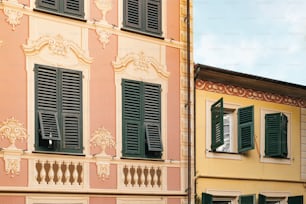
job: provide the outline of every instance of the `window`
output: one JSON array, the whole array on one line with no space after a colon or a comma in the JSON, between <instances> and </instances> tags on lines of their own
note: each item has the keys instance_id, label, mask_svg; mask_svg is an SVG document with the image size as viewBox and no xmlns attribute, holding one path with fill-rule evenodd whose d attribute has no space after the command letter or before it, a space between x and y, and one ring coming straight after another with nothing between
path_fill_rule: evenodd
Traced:
<instances>
[{"instance_id":1,"label":"window","mask_svg":"<svg viewBox=\"0 0 306 204\"><path fill-rule=\"evenodd\" d=\"M250 195L232 196L233 197L225 196L217 196L210 194L206 193L202 193L202 204L231 204L236 203L236 198L238 198L239 204L255 204L255 195Z\"/></svg>"},{"instance_id":2,"label":"window","mask_svg":"<svg viewBox=\"0 0 306 204\"><path fill-rule=\"evenodd\" d=\"M266 114L265 117L265 156L270 157L272 157L287 158L288 154L287 136L288 128L288 119L286 115L282 113L272 113L270 114Z\"/></svg>"},{"instance_id":3,"label":"window","mask_svg":"<svg viewBox=\"0 0 306 204\"><path fill-rule=\"evenodd\" d=\"M303 196L299 196L279 197L270 197L260 194L259 193L259 197L258 204L286 204L284 203L293 204L303 204ZM286 199L287 197L287 201L286 203Z\"/></svg>"},{"instance_id":4,"label":"window","mask_svg":"<svg viewBox=\"0 0 306 204\"><path fill-rule=\"evenodd\" d=\"M42 11L46 12L60 15L69 17L83 19L84 17L84 0L36 0L36 9Z\"/></svg>"},{"instance_id":5,"label":"window","mask_svg":"<svg viewBox=\"0 0 306 204\"><path fill-rule=\"evenodd\" d=\"M233 152L233 129L235 128L233 124L235 109L224 109L223 104L223 98L218 100L218 101L211 105L211 147L212 151L217 152ZM254 106L248 106L250 107L238 108L237 117L237 147L239 154L249 150L254 149Z\"/></svg>"},{"instance_id":6,"label":"window","mask_svg":"<svg viewBox=\"0 0 306 204\"><path fill-rule=\"evenodd\" d=\"M161 36L162 33L161 28L161 1L163 0L124 0L123 9L123 20L124 28L126 29L151 35Z\"/></svg>"},{"instance_id":7,"label":"window","mask_svg":"<svg viewBox=\"0 0 306 204\"><path fill-rule=\"evenodd\" d=\"M122 79L122 122L123 152L123 156L129 157L152 158L161 158L162 154L161 125L161 86L157 84Z\"/></svg>"},{"instance_id":8,"label":"window","mask_svg":"<svg viewBox=\"0 0 306 204\"><path fill-rule=\"evenodd\" d=\"M82 153L83 148L82 141L82 72L40 65L35 65L35 146L36 150L41 151L61 152L70 153Z\"/></svg>"}]
</instances>

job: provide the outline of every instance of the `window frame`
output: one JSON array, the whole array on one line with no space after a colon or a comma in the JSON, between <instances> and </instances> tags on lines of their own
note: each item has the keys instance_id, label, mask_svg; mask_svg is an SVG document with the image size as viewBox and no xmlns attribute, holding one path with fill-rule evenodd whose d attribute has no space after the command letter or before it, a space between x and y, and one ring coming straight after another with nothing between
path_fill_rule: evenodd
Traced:
<instances>
[{"instance_id":1,"label":"window frame","mask_svg":"<svg viewBox=\"0 0 306 204\"><path fill-rule=\"evenodd\" d=\"M292 162L292 150L291 146L292 130L292 114L293 113L282 110L272 109L262 108L261 111L261 129L260 127L261 133L260 156L260 161L266 163L272 163L287 164L291 164ZM288 120L287 127L287 151L288 153L286 158L276 157L269 157L265 155L265 144L266 146L265 140L266 142L265 133L265 115L268 114L272 114L275 113L282 113L286 115Z\"/></svg>"},{"instance_id":2,"label":"window frame","mask_svg":"<svg viewBox=\"0 0 306 204\"><path fill-rule=\"evenodd\" d=\"M34 104L35 104L35 144L35 152L41 152L61 154L77 154L75 155L83 154L83 84L83 72L81 71L38 64L34 64L34 78L35 80L34 85L35 91L34 96L35 100ZM56 74L55 78L56 82L56 110L52 110L47 107L42 107L42 108L38 106L38 69L43 69L54 70ZM65 107L73 107L69 104L65 104L65 100L63 96L65 90L61 88L65 86L63 81L68 79L64 79L64 74L74 75L75 79L74 83L78 83L78 89L75 89L76 92L81 95L74 95L80 98L76 99L79 100L78 108L74 108L74 110L69 110ZM41 113L45 112L54 113L57 127L58 134L58 138L52 138L39 134L41 127L42 123L41 118ZM78 144L74 147L68 144L66 147L65 143L74 142L72 141L67 141L71 139L69 136L65 140L66 135L63 133L67 130L67 134L72 134L78 133L74 139ZM78 128L76 133L73 127L73 133L71 131L71 129L75 124ZM69 120L66 118L70 118L69 122L66 123L65 120ZM69 90L71 94L74 90ZM69 79L69 85L71 82ZM73 106L77 104L74 103Z\"/></svg>"},{"instance_id":3,"label":"window frame","mask_svg":"<svg viewBox=\"0 0 306 204\"><path fill-rule=\"evenodd\" d=\"M139 19L138 18L139 23L129 23L128 20L128 1L134 1L132 0L124 0L122 4L122 10L121 8L122 14L122 30L130 31L150 36L159 38L163 38L162 36L164 35L163 30L164 2L163 0L141 0L140 5L138 5L139 11L138 15ZM159 13L159 14L157 18L157 25L158 29L154 30L155 29L151 29L147 26L148 22L147 12L146 6L149 1L153 1L152 2L154 5L157 1L157 5ZM136 18L131 18L134 19Z\"/></svg>"},{"instance_id":4,"label":"window frame","mask_svg":"<svg viewBox=\"0 0 306 204\"><path fill-rule=\"evenodd\" d=\"M77 0L79 1L79 5L80 7L78 12L72 9L69 9L67 5L67 1L73 1L71 0L48 0L50 1L54 1L54 4L58 4L53 7L47 4L45 6L43 2L40 2L43 0L35 0L35 6L33 10L51 14L64 17L78 20L82 21L86 21L85 18L85 13L86 1L84 0Z\"/></svg>"}]
</instances>

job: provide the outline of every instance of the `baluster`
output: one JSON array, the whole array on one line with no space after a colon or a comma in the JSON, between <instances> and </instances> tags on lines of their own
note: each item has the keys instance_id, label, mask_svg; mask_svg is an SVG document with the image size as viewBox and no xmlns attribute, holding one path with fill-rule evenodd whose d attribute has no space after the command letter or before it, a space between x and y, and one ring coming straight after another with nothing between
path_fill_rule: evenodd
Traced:
<instances>
[{"instance_id":1,"label":"baluster","mask_svg":"<svg viewBox=\"0 0 306 204\"><path fill-rule=\"evenodd\" d=\"M63 161L59 161L58 164L58 168L57 175L58 181L57 185L63 185L63 180L62 182L63 176L62 167Z\"/></svg>"},{"instance_id":2,"label":"baluster","mask_svg":"<svg viewBox=\"0 0 306 204\"><path fill-rule=\"evenodd\" d=\"M50 185L54 185L55 184L54 179L54 171L53 167L54 161L49 161L49 164L50 166L48 174L49 180Z\"/></svg>"},{"instance_id":3,"label":"baluster","mask_svg":"<svg viewBox=\"0 0 306 204\"><path fill-rule=\"evenodd\" d=\"M81 168L79 176L80 180L79 186L80 185L82 185L84 183L83 178L84 172L83 174L84 168L83 164L80 163L80 168Z\"/></svg>"},{"instance_id":4,"label":"baluster","mask_svg":"<svg viewBox=\"0 0 306 204\"><path fill-rule=\"evenodd\" d=\"M156 168L155 170L152 166L153 178L153 182L152 187L157 187L157 182L158 178L157 177L157 173Z\"/></svg>"},{"instance_id":5,"label":"baluster","mask_svg":"<svg viewBox=\"0 0 306 204\"><path fill-rule=\"evenodd\" d=\"M77 163L73 164L74 163L71 163L73 167L73 174L72 172L73 181L72 185L77 185L78 181L77 183L78 176L77 167Z\"/></svg>"},{"instance_id":6,"label":"baluster","mask_svg":"<svg viewBox=\"0 0 306 204\"><path fill-rule=\"evenodd\" d=\"M39 160L34 160L35 167L34 172L34 176L36 183L40 183L38 180L38 174L39 176L37 165L39 164Z\"/></svg>"},{"instance_id":7,"label":"baluster","mask_svg":"<svg viewBox=\"0 0 306 204\"><path fill-rule=\"evenodd\" d=\"M140 166L139 169L140 167L140 173L141 177L140 175L141 182L140 184L141 186L139 187L145 187L145 177L144 168Z\"/></svg>"},{"instance_id":8,"label":"baluster","mask_svg":"<svg viewBox=\"0 0 306 204\"><path fill-rule=\"evenodd\" d=\"M127 186L130 187L131 187L131 176L130 167L127 167L128 171L127 172Z\"/></svg>"},{"instance_id":9,"label":"baluster","mask_svg":"<svg viewBox=\"0 0 306 204\"><path fill-rule=\"evenodd\" d=\"M152 186L151 183L152 180L151 169L148 168L147 182L148 183L147 186L148 187Z\"/></svg>"},{"instance_id":10,"label":"baluster","mask_svg":"<svg viewBox=\"0 0 306 204\"><path fill-rule=\"evenodd\" d=\"M41 161L41 170L40 174L41 180L40 184L46 184L46 179L45 181L46 177L45 165L45 161Z\"/></svg>"},{"instance_id":11,"label":"baluster","mask_svg":"<svg viewBox=\"0 0 306 204\"><path fill-rule=\"evenodd\" d=\"M70 177L69 164L65 162L64 161L64 165L66 168L64 176L65 180L64 186L65 185L70 185L71 184L70 181Z\"/></svg>"},{"instance_id":12,"label":"baluster","mask_svg":"<svg viewBox=\"0 0 306 204\"><path fill-rule=\"evenodd\" d=\"M134 175L134 179L135 185L134 183L135 188L137 186L139 186L139 181L138 170L137 172L138 167L135 166L134 169L135 170Z\"/></svg>"}]
</instances>

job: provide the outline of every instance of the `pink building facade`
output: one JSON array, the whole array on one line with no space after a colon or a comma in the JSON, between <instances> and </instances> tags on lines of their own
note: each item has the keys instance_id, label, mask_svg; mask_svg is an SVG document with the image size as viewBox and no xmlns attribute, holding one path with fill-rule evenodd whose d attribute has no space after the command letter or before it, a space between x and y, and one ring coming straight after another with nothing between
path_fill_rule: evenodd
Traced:
<instances>
[{"instance_id":1,"label":"pink building facade","mask_svg":"<svg viewBox=\"0 0 306 204\"><path fill-rule=\"evenodd\" d=\"M188 129L187 125L188 115L186 110L188 83L186 32L186 1L182 0L122 0L8 0L0 2L0 91L1 95L0 112L0 203L38 204L96 204L100 203L117 204L180 204L187 201L187 192Z\"/></svg>"}]
</instances>

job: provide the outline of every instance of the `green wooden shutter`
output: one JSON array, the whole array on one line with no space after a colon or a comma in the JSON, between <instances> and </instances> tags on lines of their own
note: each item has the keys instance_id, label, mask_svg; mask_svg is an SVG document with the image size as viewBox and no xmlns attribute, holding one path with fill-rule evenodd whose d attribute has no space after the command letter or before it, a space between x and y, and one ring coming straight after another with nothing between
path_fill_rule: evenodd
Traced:
<instances>
[{"instance_id":1,"label":"green wooden shutter","mask_svg":"<svg viewBox=\"0 0 306 204\"><path fill-rule=\"evenodd\" d=\"M248 106L250 107L240 108L238 110L238 152L241 153L249 150L254 149L254 107L252 106Z\"/></svg>"},{"instance_id":2,"label":"green wooden shutter","mask_svg":"<svg viewBox=\"0 0 306 204\"><path fill-rule=\"evenodd\" d=\"M299 196L296 196L288 197L288 204L303 204L303 195Z\"/></svg>"},{"instance_id":3,"label":"green wooden shutter","mask_svg":"<svg viewBox=\"0 0 306 204\"><path fill-rule=\"evenodd\" d=\"M59 12L60 8L60 0L36 0L36 4L37 8L39 8L52 11L57 12Z\"/></svg>"},{"instance_id":4,"label":"green wooden shutter","mask_svg":"<svg viewBox=\"0 0 306 204\"><path fill-rule=\"evenodd\" d=\"M146 22L145 25L145 29L147 32L154 33L160 35L161 33L161 1L159 0L146 0L145 9L145 18Z\"/></svg>"},{"instance_id":5,"label":"green wooden shutter","mask_svg":"<svg viewBox=\"0 0 306 204\"><path fill-rule=\"evenodd\" d=\"M60 132L58 117L58 104L57 99L59 95L58 90L58 84L57 80L58 76L58 70L54 68L49 67L40 65L35 65L35 100L36 118L35 123L36 131L35 144L36 148L41 149L48 149L49 144L48 140L60 140L61 135Z\"/></svg>"},{"instance_id":6,"label":"green wooden shutter","mask_svg":"<svg viewBox=\"0 0 306 204\"><path fill-rule=\"evenodd\" d=\"M240 196L239 197L239 204L255 204L256 197L254 196L256 195L242 195Z\"/></svg>"},{"instance_id":7,"label":"green wooden shutter","mask_svg":"<svg viewBox=\"0 0 306 204\"><path fill-rule=\"evenodd\" d=\"M266 156L275 157L283 157L281 158L287 157L287 117L282 113L274 113L272 114L266 114L265 117L265 154Z\"/></svg>"},{"instance_id":8,"label":"green wooden shutter","mask_svg":"<svg viewBox=\"0 0 306 204\"><path fill-rule=\"evenodd\" d=\"M70 15L78 16L79 17L83 18L84 16L84 0L64 0L63 3L63 13Z\"/></svg>"},{"instance_id":9,"label":"green wooden shutter","mask_svg":"<svg viewBox=\"0 0 306 204\"><path fill-rule=\"evenodd\" d=\"M161 152L162 150L162 143L160 131L161 123L161 86L156 84L146 83L144 83L143 93L144 99L143 97L144 111L144 120L146 131L146 140L147 138L148 151L156 151Z\"/></svg>"},{"instance_id":10,"label":"green wooden shutter","mask_svg":"<svg viewBox=\"0 0 306 204\"><path fill-rule=\"evenodd\" d=\"M211 194L203 193L202 194L202 204L213 204L213 196Z\"/></svg>"},{"instance_id":11,"label":"green wooden shutter","mask_svg":"<svg viewBox=\"0 0 306 204\"><path fill-rule=\"evenodd\" d=\"M63 140L62 147L64 151L73 152L82 152L82 73L78 71L62 70L61 81L62 82L61 93L62 114Z\"/></svg>"},{"instance_id":12,"label":"green wooden shutter","mask_svg":"<svg viewBox=\"0 0 306 204\"><path fill-rule=\"evenodd\" d=\"M259 204L266 204L266 196L265 196L261 194L259 194L258 203Z\"/></svg>"},{"instance_id":13,"label":"green wooden shutter","mask_svg":"<svg viewBox=\"0 0 306 204\"><path fill-rule=\"evenodd\" d=\"M141 83L136 81L126 80L122 80L122 120L123 150L123 156L143 156L144 152L144 147L141 136L142 130L141 132L142 124L141 126L142 120L142 115L141 92Z\"/></svg>"},{"instance_id":14,"label":"green wooden shutter","mask_svg":"<svg viewBox=\"0 0 306 204\"><path fill-rule=\"evenodd\" d=\"M143 12L142 8L143 0L124 0L124 25L131 28L140 29L142 28L142 20L143 22L142 16L142 12Z\"/></svg>"},{"instance_id":15,"label":"green wooden shutter","mask_svg":"<svg viewBox=\"0 0 306 204\"><path fill-rule=\"evenodd\" d=\"M224 144L224 139L223 120L223 98L221 98L211 106L211 114L212 130L212 134L211 149L214 151L220 146Z\"/></svg>"}]
</instances>

